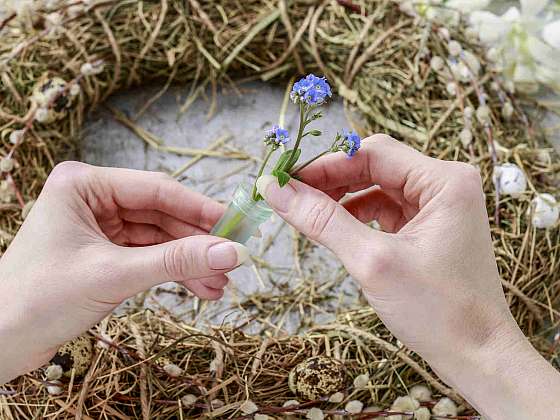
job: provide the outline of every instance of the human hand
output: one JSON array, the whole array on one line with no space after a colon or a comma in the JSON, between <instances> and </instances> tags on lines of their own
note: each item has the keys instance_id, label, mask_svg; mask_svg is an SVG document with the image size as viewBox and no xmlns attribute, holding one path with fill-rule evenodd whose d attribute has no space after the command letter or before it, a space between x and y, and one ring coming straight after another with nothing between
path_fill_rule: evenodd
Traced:
<instances>
[{"instance_id":1,"label":"human hand","mask_svg":"<svg viewBox=\"0 0 560 420\"><path fill-rule=\"evenodd\" d=\"M299 174L308 185L294 180L281 189L273 177L262 177L257 184L260 193L279 215L311 239L325 245L339 257L350 274L359 282L364 294L386 325L402 342L425 358L446 382L457 387L476 408L491 419L544 418L541 411L523 411L527 398L521 398L517 383L496 383L500 369L506 370L517 366L532 367L531 376L540 371L559 390L560 380L553 370L531 347L520 331L508 308L500 283L492 245L484 196L478 171L467 164L430 159L383 134L365 140L359 153L350 161L341 153L322 158ZM373 220L380 222L383 232L375 230L364 224ZM529 398L531 405L543 397L542 393ZM358 193L338 204L340 200L349 192ZM518 372L508 372L509 380L519 376ZM546 413L554 412L549 402Z\"/></svg>"},{"instance_id":2,"label":"human hand","mask_svg":"<svg viewBox=\"0 0 560 420\"><path fill-rule=\"evenodd\" d=\"M164 281L178 281L202 299L219 299L228 280L225 273L242 264L249 256L243 245L206 235L225 210L217 202L189 190L167 175L126 169L100 168L76 162L65 162L54 169L36 203L10 246L0 261L0 341L2 352L0 367L0 384L18 375L43 365L52 357L60 345L80 334L101 320L125 299Z\"/></svg>"}]
</instances>

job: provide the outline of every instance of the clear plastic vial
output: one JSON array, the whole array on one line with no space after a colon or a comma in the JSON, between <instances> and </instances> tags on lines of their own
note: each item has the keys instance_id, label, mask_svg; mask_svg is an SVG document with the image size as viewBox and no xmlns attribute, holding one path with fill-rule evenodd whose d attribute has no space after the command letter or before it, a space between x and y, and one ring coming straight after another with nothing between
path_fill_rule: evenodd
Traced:
<instances>
[{"instance_id":1,"label":"clear plastic vial","mask_svg":"<svg viewBox=\"0 0 560 420\"><path fill-rule=\"evenodd\" d=\"M232 200L223 216L214 227L210 233L212 235L222 237L240 243L245 244L252 236L256 234L260 225L270 218L273 212L271 208L263 200L259 201L254 201L252 197L253 187L247 184L239 184L234 193Z\"/></svg>"}]
</instances>

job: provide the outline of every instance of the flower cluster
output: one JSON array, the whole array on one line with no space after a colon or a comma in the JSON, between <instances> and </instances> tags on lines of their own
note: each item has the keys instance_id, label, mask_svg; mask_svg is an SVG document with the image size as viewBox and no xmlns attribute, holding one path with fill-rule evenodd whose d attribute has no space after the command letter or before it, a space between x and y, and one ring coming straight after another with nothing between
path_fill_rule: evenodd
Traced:
<instances>
[{"instance_id":1,"label":"flower cluster","mask_svg":"<svg viewBox=\"0 0 560 420\"><path fill-rule=\"evenodd\" d=\"M290 97L295 104L302 103L309 105L322 105L327 99L332 96L332 91L330 86L324 77L318 77L312 74L311 74L294 84Z\"/></svg>"},{"instance_id":2,"label":"flower cluster","mask_svg":"<svg viewBox=\"0 0 560 420\"><path fill-rule=\"evenodd\" d=\"M271 129L267 131L265 137L264 142L267 146L271 146L275 149L282 145L287 144L290 140L289 131L277 125L274 125Z\"/></svg>"},{"instance_id":3,"label":"flower cluster","mask_svg":"<svg viewBox=\"0 0 560 420\"><path fill-rule=\"evenodd\" d=\"M344 130L342 134L338 133L333 144L331 148L331 152L335 152L342 151L347 154L348 158L352 158L359 150L361 146L361 139L359 135L354 131L348 131Z\"/></svg>"}]
</instances>

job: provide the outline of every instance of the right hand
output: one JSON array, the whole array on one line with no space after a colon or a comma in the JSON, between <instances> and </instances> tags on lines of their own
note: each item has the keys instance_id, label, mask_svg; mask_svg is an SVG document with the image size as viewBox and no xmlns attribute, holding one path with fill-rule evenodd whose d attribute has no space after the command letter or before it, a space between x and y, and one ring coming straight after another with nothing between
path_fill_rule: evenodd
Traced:
<instances>
[{"instance_id":1,"label":"right hand","mask_svg":"<svg viewBox=\"0 0 560 420\"><path fill-rule=\"evenodd\" d=\"M458 387L477 405L477 399L463 382L468 377L482 390L479 381L489 381L485 376L474 378L471 369L492 370L495 352L528 352L533 356L532 350L511 315L502 290L492 245L487 212L479 172L471 165L429 158L385 135L376 135L364 141L362 148L350 162L341 152L322 158L301 172L301 178L309 185L293 180L281 189L275 179L267 175L258 181L259 192L279 215L309 238L326 246L340 258L348 271L360 284L364 294L386 325L403 343L426 359L447 382ZM378 220L383 231L374 230L365 223ZM349 192L358 192L340 204L340 200Z\"/></svg>"}]
</instances>

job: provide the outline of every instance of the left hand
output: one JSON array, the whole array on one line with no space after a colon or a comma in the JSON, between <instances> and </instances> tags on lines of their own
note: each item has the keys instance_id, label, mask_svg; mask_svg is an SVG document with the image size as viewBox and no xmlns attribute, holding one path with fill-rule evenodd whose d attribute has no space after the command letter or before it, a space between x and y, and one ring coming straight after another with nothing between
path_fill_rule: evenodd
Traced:
<instances>
[{"instance_id":1,"label":"left hand","mask_svg":"<svg viewBox=\"0 0 560 420\"><path fill-rule=\"evenodd\" d=\"M202 299L219 299L228 280L225 273L239 266L249 257L245 246L206 234L223 214L224 208L215 201L189 190L168 175L123 169L101 168L75 162L66 162L55 167L42 192L16 237L0 261L0 344L3 352L0 366L0 384L30 370L40 367L51 359L60 345L77 336L101 320L124 300L161 282L178 281Z\"/></svg>"}]
</instances>

